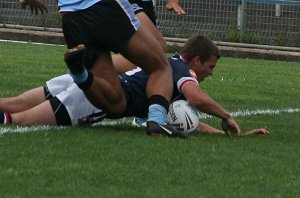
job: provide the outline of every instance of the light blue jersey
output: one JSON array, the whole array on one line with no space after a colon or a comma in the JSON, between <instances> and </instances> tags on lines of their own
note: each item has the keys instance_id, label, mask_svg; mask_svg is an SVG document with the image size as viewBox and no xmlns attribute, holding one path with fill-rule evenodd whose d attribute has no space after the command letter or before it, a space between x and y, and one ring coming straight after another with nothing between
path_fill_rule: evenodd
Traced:
<instances>
[{"instance_id":1,"label":"light blue jersey","mask_svg":"<svg viewBox=\"0 0 300 198\"><path fill-rule=\"evenodd\" d=\"M102 0L58 0L59 13L60 12L70 12L82 10L86 9L97 3L101 1Z\"/></svg>"}]
</instances>

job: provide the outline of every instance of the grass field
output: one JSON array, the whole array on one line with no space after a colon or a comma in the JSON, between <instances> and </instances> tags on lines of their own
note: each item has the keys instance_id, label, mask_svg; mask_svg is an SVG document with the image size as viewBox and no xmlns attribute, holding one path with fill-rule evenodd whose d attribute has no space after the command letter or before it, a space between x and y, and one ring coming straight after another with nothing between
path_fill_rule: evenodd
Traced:
<instances>
[{"instance_id":1,"label":"grass field","mask_svg":"<svg viewBox=\"0 0 300 198\"><path fill-rule=\"evenodd\" d=\"M202 86L205 91L231 112L235 113L243 131L260 127L267 127L272 133L268 136L233 137L193 134L186 140L163 137L159 138L149 138L142 129L131 127L128 119L118 121L114 126L100 125L93 127L72 127L66 128L0 126L0 197L173 197L280 197L289 197L294 198L300 196L300 100L300 64L295 62L287 62L222 58L219 62L213 77L204 81ZM0 42L0 97L14 96L28 89L43 85L45 81L55 76L66 72L62 57L65 47ZM218 119L203 117L202 121L218 127L220 122Z\"/></svg>"}]
</instances>

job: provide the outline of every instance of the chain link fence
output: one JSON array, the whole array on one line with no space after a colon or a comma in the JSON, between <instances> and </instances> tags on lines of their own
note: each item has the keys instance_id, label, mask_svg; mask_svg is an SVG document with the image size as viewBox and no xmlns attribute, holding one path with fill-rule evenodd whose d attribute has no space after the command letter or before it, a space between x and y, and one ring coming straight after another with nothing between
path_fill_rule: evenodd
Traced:
<instances>
[{"instance_id":1,"label":"chain link fence","mask_svg":"<svg viewBox=\"0 0 300 198\"><path fill-rule=\"evenodd\" d=\"M187 14L184 16L179 16L169 11L165 8L166 0L156 0L156 9L159 28L165 37L187 38L194 34L200 34L205 35L216 41L238 42L245 43L262 44L283 46L300 47L300 0L206 0L181 0L180 4L185 10ZM49 13L46 15L33 15L27 10L21 10L19 5L18 0L0 0L0 27L42 30L47 31L61 31L61 18L57 11L57 7L56 0L43 0L44 3L48 5Z\"/></svg>"}]
</instances>

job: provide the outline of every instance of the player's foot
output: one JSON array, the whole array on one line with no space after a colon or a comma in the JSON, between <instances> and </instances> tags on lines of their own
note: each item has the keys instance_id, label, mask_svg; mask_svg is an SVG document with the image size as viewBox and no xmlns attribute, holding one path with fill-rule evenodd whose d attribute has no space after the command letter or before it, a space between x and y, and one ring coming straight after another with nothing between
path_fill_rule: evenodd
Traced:
<instances>
[{"instance_id":1,"label":"player's foot","mask_svg":"<svg viewBox=\"0 0 300 198\"><path fill-rule=\"evenodd\" d=\"M86 49L84 45L82 44L74 48L70 49L66 52L65 51L64 58L65 62L69 69L72 74L80 74L84 72L85 68L84 64L84 60Z\"/></svg>"},{"instance_id":2,"label":"player's foot","mask_svg":"<svg viewBox=\"0 0 300 198\"><path fill-rule=\"evenodd\" d=\"M146 125L147 119L145 118L141 118L135 117L132 122L132 126L139 127L146 127Z\"/></svg>"},{"instance_id":3,"label":"player's foot","mask_svg":"<svg viewBox=\"0 0 300 198\"><path fill-rule=\"evenodd\" d=\"M7 124L11 124L12 121L11 116L9 113L5 112L0 112L0 124L6 125Z\"/></svg>"},{"instance_id":4,"label":"player's foot","mask_svg":"<svg viewBox=\"0 0 300 198\"><path fill-rule=\"evenodd\" d=\"M178 137L185 138L188 137L184 134L179 132L177 132L171 126L167 124L163 125L156 123L158 122L152 121L147 121L147 126L146 130L147 134L151 136L155 136L166 135L172 137Z\"/></svg>"}]
</instances>

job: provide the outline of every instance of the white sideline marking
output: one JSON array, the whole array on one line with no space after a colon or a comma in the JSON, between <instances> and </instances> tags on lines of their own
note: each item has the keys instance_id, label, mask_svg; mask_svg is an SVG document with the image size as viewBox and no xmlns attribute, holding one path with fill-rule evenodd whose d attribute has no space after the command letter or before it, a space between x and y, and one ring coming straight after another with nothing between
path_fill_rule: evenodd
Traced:
<instances>
[{"instance_id":1,"label":"white sideline marking","mask_svg":"<svg viewBox=\"0 0 300 198\"><path fill-rule=\"evenodd\" d=\"M39 45L54 46L64 46L65 48L65 45L53 44L42 43L34 42L20 41L10 40L6 40L0 39L0 42L7 42L14 43L29 44Z\"/></svg>"},{"instance_id":2,"label":"white sideline marking","mask_svg":"<svg viewBox=\"0 0 300 198\"><path fill-rule=\"evenodd\" d=\"M269 109L261 110L263 109L251 110L247 110L243 111L241 110L234 112L230 113L235 117L240 117L256 115L275 115L285 113L299 113L300 109L298 108L294 109L290 108L285 108L287 109L274 109L276 110ZM7 133L23 133L39 131L58 130L66 129L69 127L63 127L51 126L43 125L41 126L19 126L11 128L1 127L0 128L0 135L6 134ZM122 118L124 119L114 120L105 120L101 122L95 124L92 126L110 126L124 124L131 124L131 120L126 119ZM212 116L205 114L201 114L199 119L207 119L212 118Z\"/></svg>"},{"instance_id":3,"label":"white sideline marking","mask_svg":"<svg viewBox=\"0 0 300 198\"><path fill-rule=\"evenodd\" d=\"M0 127L0 135L2 135L8 133L24 133L29 132L42 131L46 131L54 129L66 129L67 127L50 126L46 125L41 125L37 126L17 126L12 128Z\"/></svg>"}]
</instances>

